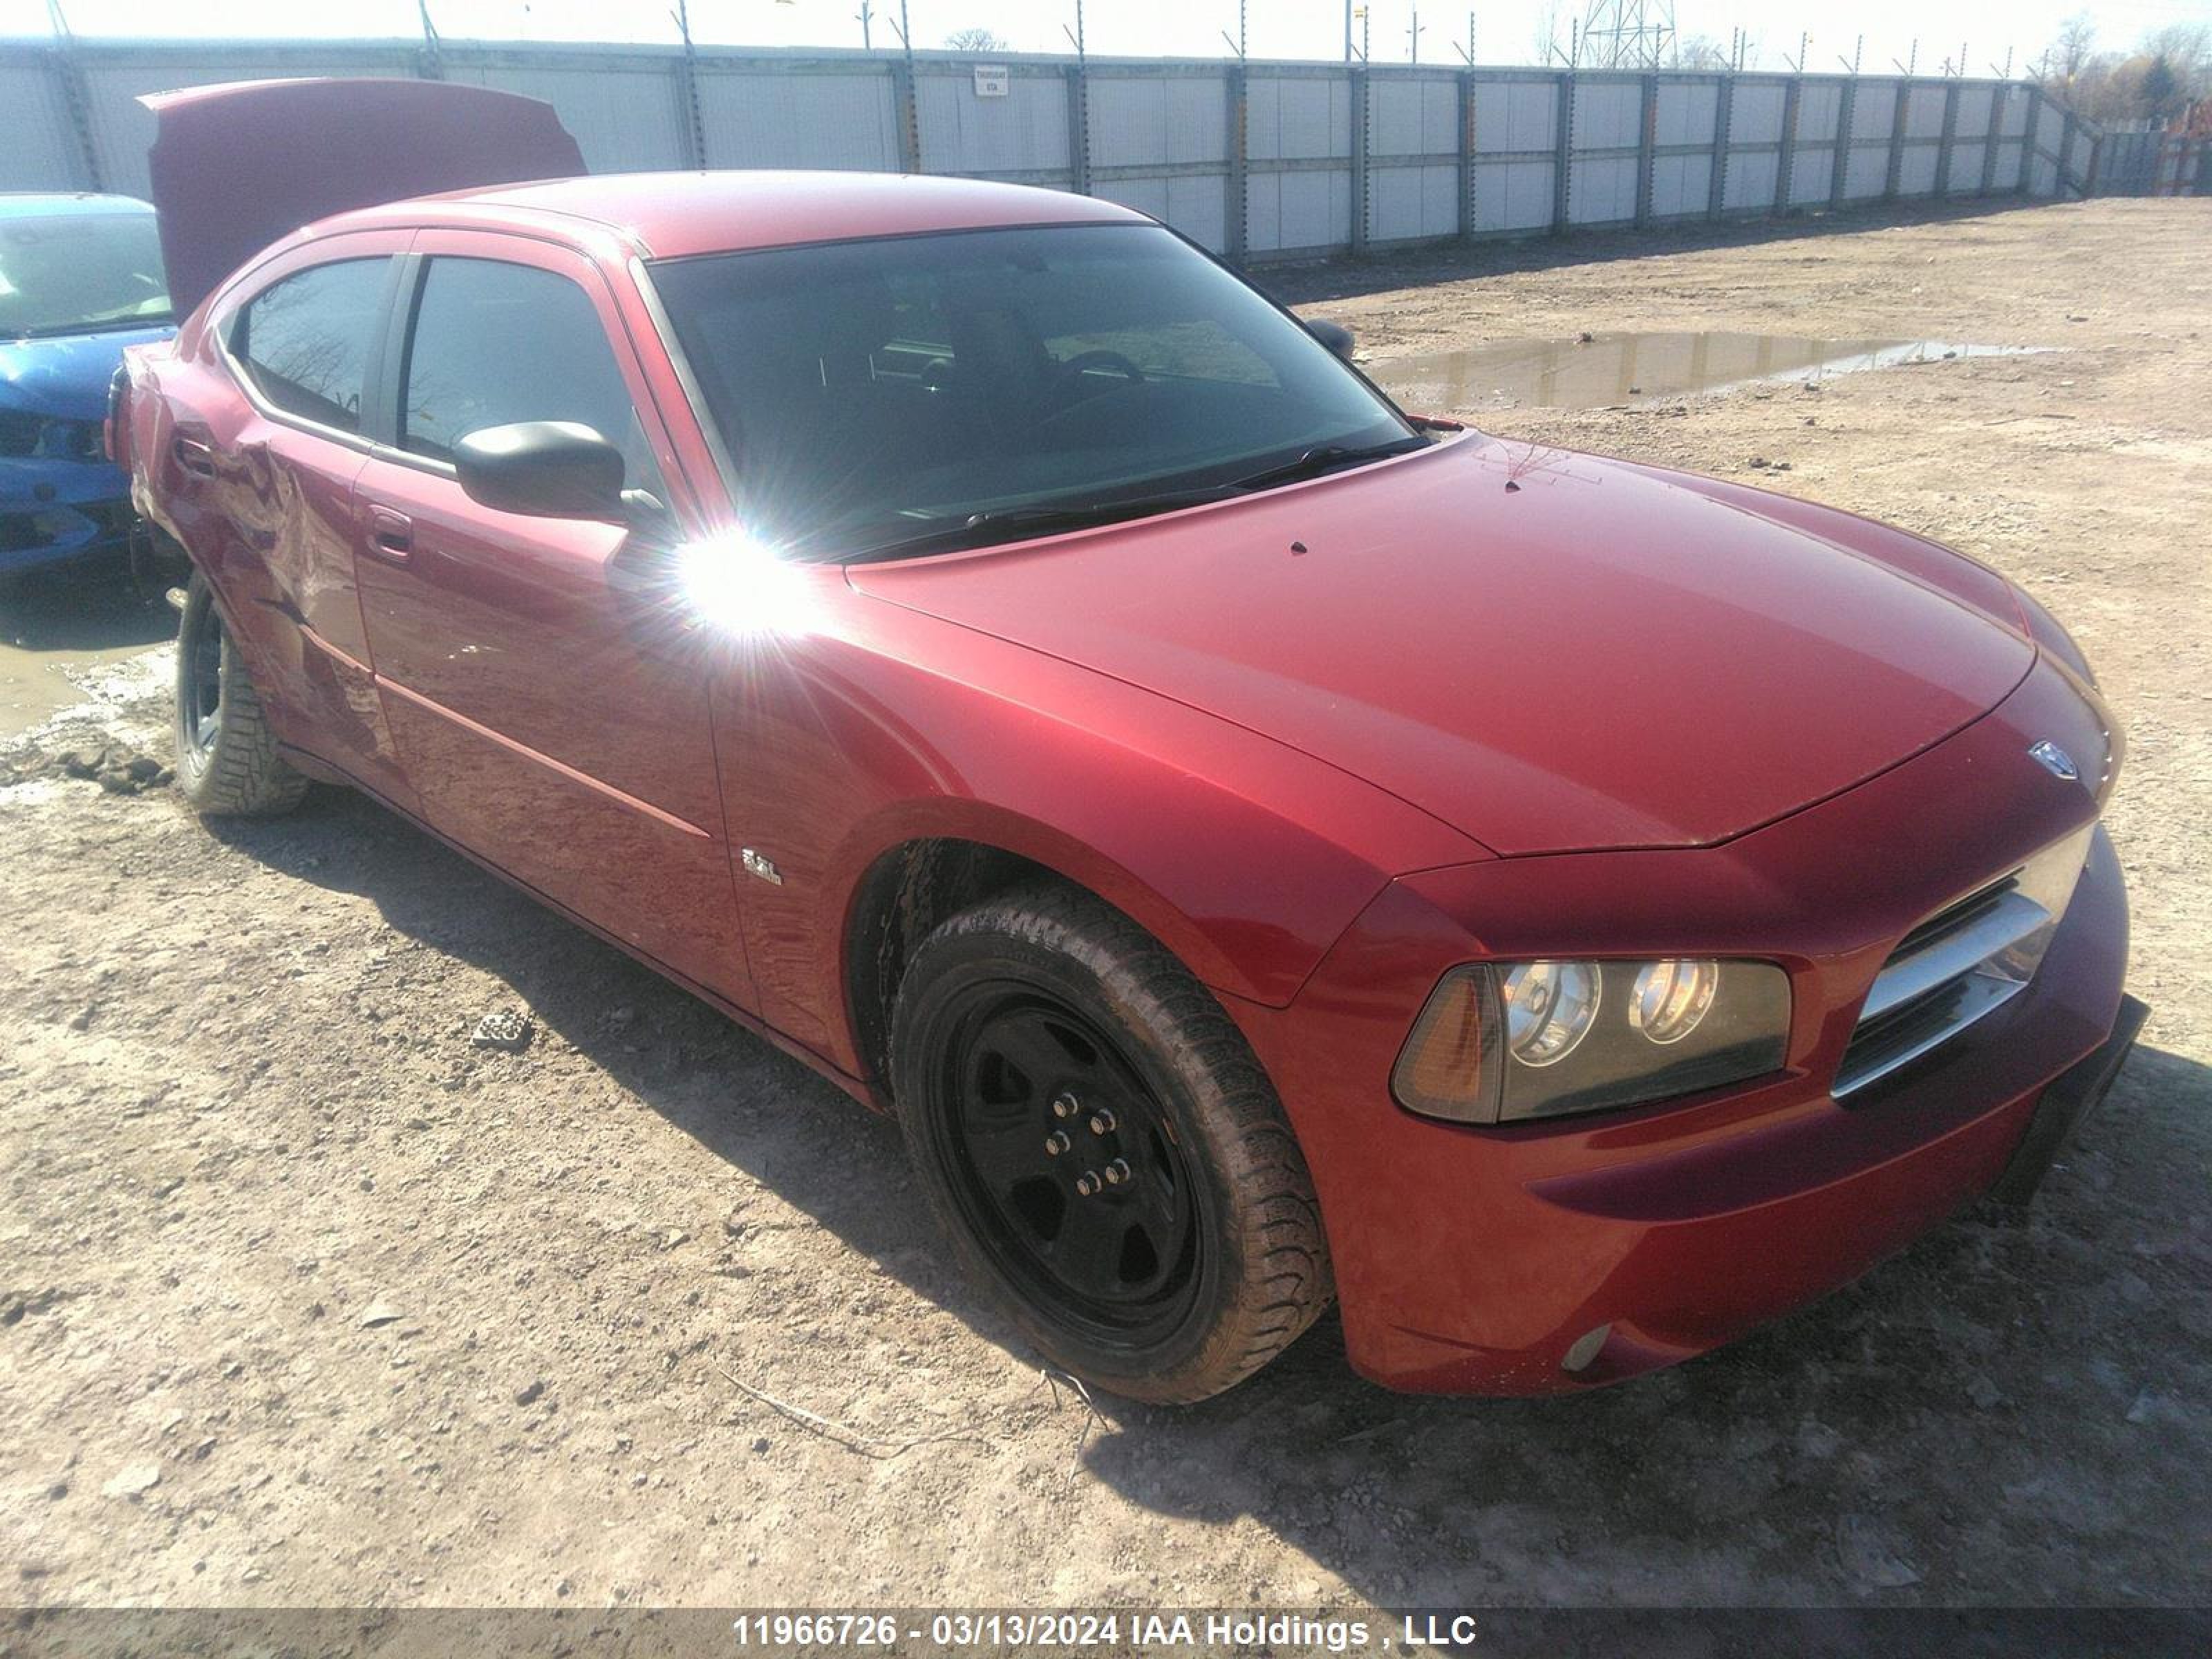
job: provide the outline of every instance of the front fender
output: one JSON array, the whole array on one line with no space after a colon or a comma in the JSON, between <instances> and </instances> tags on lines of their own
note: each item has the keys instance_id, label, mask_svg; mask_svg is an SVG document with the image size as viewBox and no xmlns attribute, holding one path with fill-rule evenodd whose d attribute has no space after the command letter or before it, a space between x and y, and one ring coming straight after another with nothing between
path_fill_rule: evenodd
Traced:
<instances>
[{"instance_id":1,"label":"front fender","mask_svg":"<svg viewBox=\"0 0 2212 1659\"><path fill-rule=\"evenodd\" d=\"M716 726L731 840L775 864L781 884L739 878L750 956L768 1020L853 1071L864 1069L848 1012L846 939L855 895L878 861L914 841L954 838L1016 854L1094 891L1145 926L1212 988L1267 1006L1286 1005L1340 933L1395 874L1487 856L1482 848L1418 809L1302 753L1187 707L1025 648L845 592L832 626L807 637L738 651L719 675Z\"/></svg>"}]
</instances>

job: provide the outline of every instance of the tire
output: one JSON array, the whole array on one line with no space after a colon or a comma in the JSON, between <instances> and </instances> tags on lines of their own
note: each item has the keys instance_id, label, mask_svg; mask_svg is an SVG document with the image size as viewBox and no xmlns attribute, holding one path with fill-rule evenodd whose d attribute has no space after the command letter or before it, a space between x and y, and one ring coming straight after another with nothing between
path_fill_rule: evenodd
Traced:
<instances>
[{"instance_id":1,"label":"tire","mask_svg":"<svg viewBox=\"0 0 2212 1659\"><path fill-rule=\"evenodd\" d=\"M1236 1385L1285 1349L1326 1307L1333 1294L1327 1249L1307 1165L1265 1074L1219 1005L1174 956L1127 918L1082 891L1044 884L1016 890L945 921L919 945L898 988L890 1032L893 1093L911 1154L933 1207L963 1262L1051 1364L1120 1395L1160 1403L1195 1402Z\"/></svg>"},{"instance_id":2,"label":"tire","mask_svg":"<svg viewBox=\"0 0 2212 1659\"><path fill-rule=\"evenodd\" d=\"M293 810L305 794L309 781L283 761L241 657L224 626L204 576L195 569L190 579L178 634L174 732L177 786L195 811L212 816L274 816Z\"/></svg>"}]
</instances>

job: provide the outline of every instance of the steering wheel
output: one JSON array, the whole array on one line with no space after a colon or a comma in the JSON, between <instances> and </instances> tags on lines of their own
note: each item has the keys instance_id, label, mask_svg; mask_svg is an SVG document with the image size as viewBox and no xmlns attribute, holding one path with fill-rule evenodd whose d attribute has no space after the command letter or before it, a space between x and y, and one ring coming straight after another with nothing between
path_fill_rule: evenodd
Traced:
<instances>
[{"instance_id":1,"label":"steering wheel","mask_svg":"<svg viewBox=\"0 0 2212 1659\"><path fill-rule=\"evenodd\" d=\"M1121 353L1109 349L1101 349L1081 352L1060 362L1058 368L1063 377L1073 379L1097 369L1112 370L1130 385L1144 384L1146 378L1142 371L1134 362Z\"/></svg>"}]
</instances>

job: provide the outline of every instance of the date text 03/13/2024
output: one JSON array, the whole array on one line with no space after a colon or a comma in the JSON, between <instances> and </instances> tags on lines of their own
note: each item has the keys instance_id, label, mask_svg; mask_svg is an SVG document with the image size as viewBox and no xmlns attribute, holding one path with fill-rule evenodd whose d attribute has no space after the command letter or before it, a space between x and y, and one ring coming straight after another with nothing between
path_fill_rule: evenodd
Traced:
<instances>
[{"instance_id":1,"label":"date text 03/13/2024","mask_svg":"<svg viewBox=\"0 0 2212 1659\"><path fill-rule=\"evenodd\" d=\"M939 1612L926 1618L890 1613L752 1613L737 1617L731 1627L739 1646L781 1649L794 1646L876 1648L924 1643L943 1650L1051 1647L1080 1650L1129 1644L1142 1649L1248 1650L1265 1647L1346 1654L1466 1647L1477 1639L1477 1621L1471 1614L1407 1613L1395 1634L1364 1618L1297 1613L1008 1612Z\"/></svg>"}]
</instances>

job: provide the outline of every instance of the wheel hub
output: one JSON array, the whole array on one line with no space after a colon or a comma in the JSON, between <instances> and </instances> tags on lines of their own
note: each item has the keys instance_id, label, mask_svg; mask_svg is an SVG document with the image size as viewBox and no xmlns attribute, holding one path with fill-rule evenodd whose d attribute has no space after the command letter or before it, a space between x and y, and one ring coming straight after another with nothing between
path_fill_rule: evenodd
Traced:
<instances>
[{"instance_id":1,"label":"wheel hub","mask_svg":"<svg viewBox=\"0 0 2212 1659\"><path fill-rule=\"evenodd\" d=\"M976 1012L953 1047L953 1127L970 1206L1000 1259L1036 1291L1103 1325L1121 1329L1158 1316L1189 1281L1196 1237L1188 1168L1167 1119L1137 1074L1091 1020L1063 1005L1025 996L1007 998Z\"/></svg>"}]
</instances>

